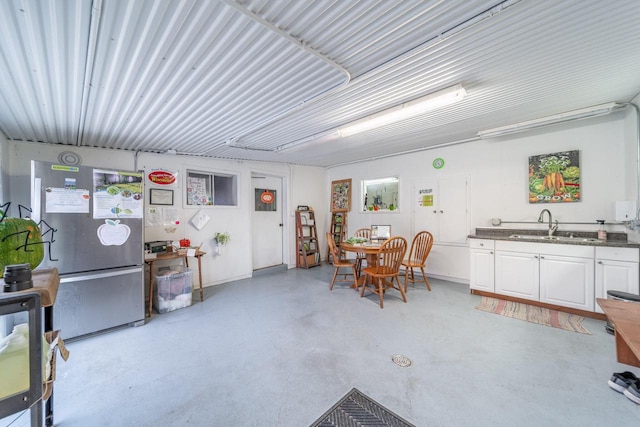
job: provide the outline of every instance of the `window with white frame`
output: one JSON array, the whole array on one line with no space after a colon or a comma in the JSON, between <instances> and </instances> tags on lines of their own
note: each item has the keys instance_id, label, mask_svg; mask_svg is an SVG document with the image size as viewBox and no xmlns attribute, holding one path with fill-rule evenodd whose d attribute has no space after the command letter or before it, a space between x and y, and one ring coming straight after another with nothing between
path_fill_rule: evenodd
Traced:
<instances>
[{"instance_id":1,"label":"window with white frame","mask_svg":"<svg viewBox=\"0 0 640 427\"><path fill-rule=\"evenodd\" d=\"M238 196L238 176L234 174L202 171L188 169L186 173L186 202L187 206L237 206Z\"/></svg>"}]
</instances>

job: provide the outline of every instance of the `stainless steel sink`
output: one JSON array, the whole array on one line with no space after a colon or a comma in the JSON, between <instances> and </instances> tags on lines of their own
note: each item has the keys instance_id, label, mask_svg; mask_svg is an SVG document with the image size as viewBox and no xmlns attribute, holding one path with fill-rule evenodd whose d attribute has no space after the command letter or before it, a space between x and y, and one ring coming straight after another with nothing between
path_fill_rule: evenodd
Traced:
<instances>
[{"instance_id":1,"label":"stainless steel sink","mask_svg":"<svg viewBox=\"0 0 640 427\"><path fill-rule=\"evenodd\" d=\"M580 242L597 243L601 243L601 241L595 238L594 238L563 236L533 235L515 234L508 237L512 239L533 240L550 241L573 242L577 243Z\"/></svg>"}]
</instances>

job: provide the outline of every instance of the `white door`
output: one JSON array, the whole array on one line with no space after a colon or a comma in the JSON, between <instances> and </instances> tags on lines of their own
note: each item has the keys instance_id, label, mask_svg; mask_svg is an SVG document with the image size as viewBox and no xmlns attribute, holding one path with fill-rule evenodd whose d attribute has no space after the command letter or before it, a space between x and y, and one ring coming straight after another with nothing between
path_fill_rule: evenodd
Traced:
<instances>
[{"instance_id":1,"label":"white door","mask_svg":"<svg viewBox=\"0 0 640 427\"><path fill-rule=\"evenodd\" d=\"M425 230L432 233L436 244L443 243L466 244L469 227L468 223L467 200L467 176L451 176L416 184L414 188L414 200L412 200L414 211L414 233Z\"/></svg>"},{"instance_id":2,"label":"white door","mask_svg":"<svg viewBox=\"0 0 640 427\"><path fill-rule=\"evenodd\" d=\"M252 174L253 204L252 208L253 270L281 265L283 261L283 201L282 178L256 174Z\"/></svg>"},{"instance_id":3,"label":"white door","mask_svg":"<svg viewBox=\"0 0 640 427\"><path fill-rule=\"evenodd\" d=\"M595 266L596 279L595 280L596 298L607 299L607 291L613 290L631 293L632 294L638 294L639 290L639 264L636 262L620 261L604 260L598 260ZM595 312L604 313L599 305L595 303Z\"/></svg>"},{"instance_id":4,"label":"white door","mask_svg":"<svg viewBox=\"0 0 640 427\"><path fill-rule=\"evenodd\" d=\"M494 254L492 250L478 249L470 249L470 288L490 292L494 292Z\"/></svg>"},{"instance_id":5,"label":"white door","mask_svg":"<svg viewBox=\"0 0 640 427\"><path fill-rule=\"evenodd\" d=\"M593 311L594 307L594 260L589 258L579 258L556 256L540 255L540 301L552 304L584 310Z\"/></svg>"},{"instance_id":6,"label":"white door","mask_svg":"<svg viewBox=\"0 0 640 427\"><path fill-rule=\"evenodd\" d=\"M438 186L439 196L438 207L440 242L466 244L467 236L469 233L467 209L467 179L463 176L454 176L439 180Z\"/></svg>"},{"instance_id":7,"label":"white door","mask_svg":"<svg viewBox=\"0 0 640 427\"><path fill-rule=\"evenodd\" d=\"M515 297L539 301L539 256L535 254L495 251L495 292L499 294L509 295Z\"/></svg>"}]
</instances>

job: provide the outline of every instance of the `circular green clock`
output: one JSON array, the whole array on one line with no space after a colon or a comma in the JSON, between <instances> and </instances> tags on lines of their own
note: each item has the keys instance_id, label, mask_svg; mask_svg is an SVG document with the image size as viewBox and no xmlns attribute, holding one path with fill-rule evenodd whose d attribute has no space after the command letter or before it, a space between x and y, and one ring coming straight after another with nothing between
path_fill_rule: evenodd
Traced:
<instances>
[{"instance_id":1,"label":"circular green clock","mask_svg":"<svg viewBox=\"0 0 640 427\"><path fill-rule=\"evenodd\" d=\"M433 160L432 164L433 168L438 169L439 169L443 168L445 163L444 159L440 158L437 158Z\"/></svg>"}]
</instances>

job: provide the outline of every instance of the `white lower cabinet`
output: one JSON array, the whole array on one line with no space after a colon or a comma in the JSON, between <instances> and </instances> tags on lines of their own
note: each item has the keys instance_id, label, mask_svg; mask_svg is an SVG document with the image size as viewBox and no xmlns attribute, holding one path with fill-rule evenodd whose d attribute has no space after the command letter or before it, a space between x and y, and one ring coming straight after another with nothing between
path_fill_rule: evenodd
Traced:
<instances>
[{"instance_id":1,"label":"white lower cabinet","mask_svg":"<svg viewBox=\"0 0 640 427\"><path fill-rule=\"evenodd\" d=\"M590 311L594 311L594 259L544 255L540 255L540 302Z\"/></svg>"},{"instance_id":2,"label":"white lower cabinet","mask_svg":"<svg viewBox=\"0 0 640 427\"><path fill-rule=\"evenodd\" d=\"M483 239L472 239L470 242L470 288L490 292L494 292L494 241Z\"/></svg>"},{"instance_id":3,"label":"white lower cabinet","mask_svg":"<svg viewBox=\"0 0 640 427\"><path fill-rule=\"evenodd\" d=\"M535 300L539 300L539 259L537 254L533 254L517 252L500 251L496 251L495 256L495 292L497 293L525 299Z\"/></svg>"},{"instance_id":4,"label":"white lower cabinet","mask_svg":"<svg viewBox=\"0 0 640 427\"><path fill-rule=\"evenodd\" d=\"M607 291L615 290L638 295L640 290L639 264L640 260L639 249L635 248L621 248L604 247L596 249L595 276L595 298L607 298ZM602 309L596 303L595 311L603 313Z\"/></svg>"},{"instance_id":5,"label":"white lower cabinet","mask_svg":"<svg viewBox=\"0 0 640 427\"><path fill-rule=\"evenodd\" d=\"M597 298L607 298L607 292L613 290L640 295L640 248L625 248L610 246L590 246L508 241L502 240L470 239L470 288L474 289L588 311L603 313L596 301Z\"/></svg>"},{"instance_id":6,"label":"white lower cabinet","mask_svg":"<svg viewBox=\"0 0 640 427\"><path fill-rule=\"evenodd\" d=\"M565 245L504 241L495 241L495 293L567 307L590 311L594 310L595 299L594 246Z\"/></svg>"}]
</instances>

